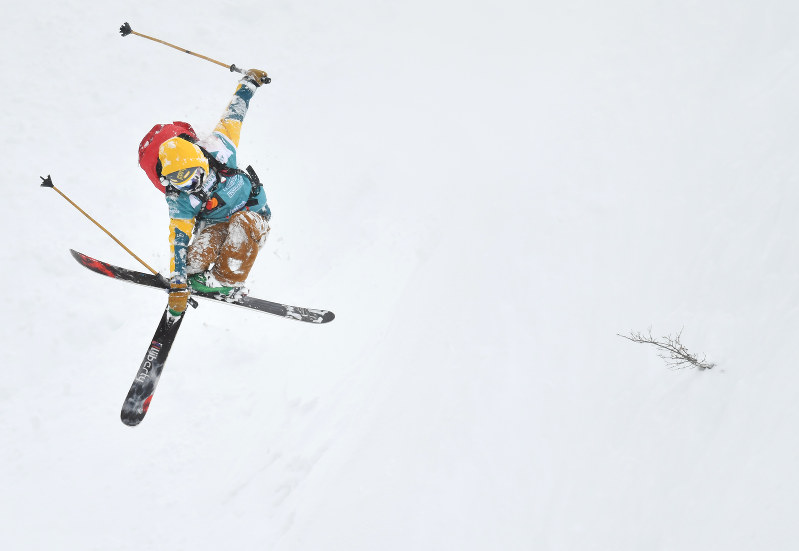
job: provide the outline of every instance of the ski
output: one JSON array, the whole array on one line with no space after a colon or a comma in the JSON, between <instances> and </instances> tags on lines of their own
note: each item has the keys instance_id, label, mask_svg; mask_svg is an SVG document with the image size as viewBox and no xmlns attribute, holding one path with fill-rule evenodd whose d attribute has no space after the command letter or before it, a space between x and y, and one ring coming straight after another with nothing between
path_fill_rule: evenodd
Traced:
<instances>
[{"instance_id":1,"label":"ski","mask_svg":"<svg viewBox=\"0 0 799 551\"><path fill-rule=\"evenodd\" d=\"M290 319L317 324L327 323L335 319L335 314L327 310L306 308L278 303L241 294L227 295L191 290L191 295L202 298L217 301ZM74 250L70 249L72 256L82 265L90 270L102 275L116 279L140 285L163 289L169 289L168 280L159 274L150 274L120 267L95 259Z\"/></svg>"},{"instance_id":2,"label":"ski","mask_svg":"<svg viewBox=\"0 0 799 551\"><path fill-rule=\"evenodd\" d=\"M128 426L136 426L142 421L148 410L168 355L184 316L185 312L177 317L171 315L168 306L164 312L155 333L124 402L121 412L121 421Z\"/></svg>"}]
</instances>

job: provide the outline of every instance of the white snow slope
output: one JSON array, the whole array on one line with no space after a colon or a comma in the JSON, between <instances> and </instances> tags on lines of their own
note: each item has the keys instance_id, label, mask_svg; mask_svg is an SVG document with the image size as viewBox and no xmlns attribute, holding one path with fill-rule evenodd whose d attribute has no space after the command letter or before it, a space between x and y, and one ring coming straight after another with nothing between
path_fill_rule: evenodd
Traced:
<instances>
[{"instance_id":1,"label":"white snow slope","mask_svg":"<svg viewBox=\"0 0 799 551\"><path fill-rule=\"evenodd\" d=\"M796 550L799 483L799 374L794 336L799 330L799 229L795 223L799 181L799 4L791 1L528 1L285 2L28 2L3 12L1 92L3 101L2 330L0 394L0 548L6 550ZM96 276L70 258L69 247L132 269L139 264L55 193L37 186L44 175L154 267L168 269L167 206L137 165L137 143L155 123L187 119L200 131L209 132L235 89L237 74L116 29L126 20L136 29L228 63L268 70L275 80L257 92L244 125L240 158L260 170L274 214L272 235L248 282L254 296L336 311L332 325L312 326L205 302L187 314L145 422L133 429L121 424L118 412L166 302L162 293ZM652 349L619 338L617 334L650 329L657 335L683 331L683 343L719 365L711 371L670 370Z\"/></svg>"}]
</instances>

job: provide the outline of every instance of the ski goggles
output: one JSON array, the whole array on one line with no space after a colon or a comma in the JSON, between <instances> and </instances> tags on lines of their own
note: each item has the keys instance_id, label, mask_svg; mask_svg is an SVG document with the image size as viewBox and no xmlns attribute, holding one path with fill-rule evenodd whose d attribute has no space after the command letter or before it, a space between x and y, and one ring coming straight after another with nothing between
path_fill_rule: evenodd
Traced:
<instances>
[{"instance_id":1,"label":"ski goggles","mask_svg":"<svg viewBox=\"0 0 799 551\"><path fill-rule=\"evenodd\" d=\"M202 176L203 172L200 167L193 167L189 168L183 169L171 173L164 176L165 180L171 185L180 189L185 189L191 187L195 181L199 182Z\"/></svg>"}]
</instances>

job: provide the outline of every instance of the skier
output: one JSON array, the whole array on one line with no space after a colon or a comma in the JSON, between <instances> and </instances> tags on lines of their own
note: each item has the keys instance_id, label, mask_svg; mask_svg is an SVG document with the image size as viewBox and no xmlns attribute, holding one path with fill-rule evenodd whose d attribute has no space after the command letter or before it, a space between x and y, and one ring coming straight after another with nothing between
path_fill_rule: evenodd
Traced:
<instances>
[{"instance_id":1,"label":"skier","mask_svg":"<svg viewBox=\"0 0 799 551\"><path fill-rule=\"evenodd\" d=\"M171 253L170 270L169 311L174 316L180 316L186 309L191 289L231 294L241 290L253 265L259 250L266 242L270 229L269 222L271 214L263 188L251 166L245 171L238 168L236 155L242 122L256 88L269 81L266 72L254 69L246 72L226 110L210 136L199 139L189 124L180 122L156 125L141 142L139 149L139 162L154 184L165 193L170 216L169 235Z\"/></svg>"}]
</instances>

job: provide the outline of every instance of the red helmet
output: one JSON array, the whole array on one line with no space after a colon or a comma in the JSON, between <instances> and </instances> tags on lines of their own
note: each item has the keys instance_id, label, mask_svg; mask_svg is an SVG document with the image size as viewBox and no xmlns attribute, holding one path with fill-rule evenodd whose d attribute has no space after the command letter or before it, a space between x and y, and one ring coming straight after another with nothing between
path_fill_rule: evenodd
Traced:
<instances>
[{"instance_id":1,"label":"red helmet","mask_svg":"<svg viewBox=\"0 0 799 551\"><path fill-rule=\"evenodd\" d=\"M158 166L159 162L159 149L162 143L174 137L184 135L190 138L190 141L195 141L197 138L196 134L190 124L180 121L175 121L172 123L155 125L142 140L139 146L138 154L139 158L139 164L153 183L162 193L165 192L165 187L161 182Z\"/></svg>"}]
</instances>

